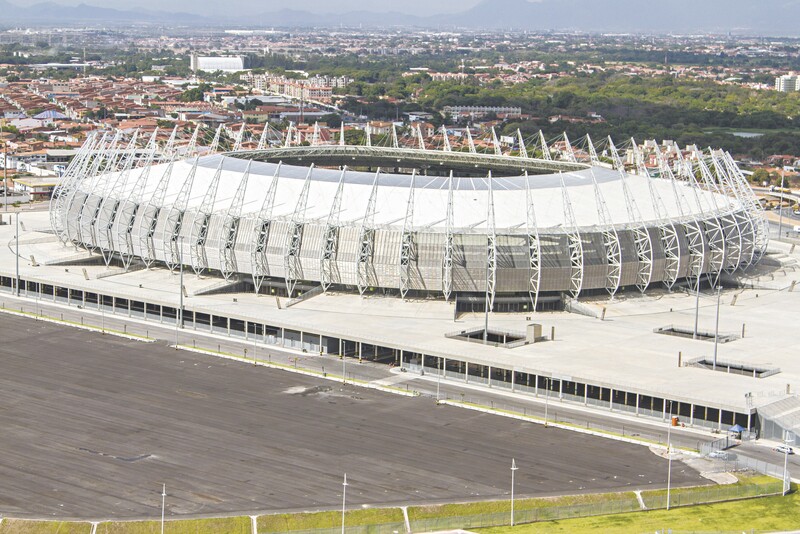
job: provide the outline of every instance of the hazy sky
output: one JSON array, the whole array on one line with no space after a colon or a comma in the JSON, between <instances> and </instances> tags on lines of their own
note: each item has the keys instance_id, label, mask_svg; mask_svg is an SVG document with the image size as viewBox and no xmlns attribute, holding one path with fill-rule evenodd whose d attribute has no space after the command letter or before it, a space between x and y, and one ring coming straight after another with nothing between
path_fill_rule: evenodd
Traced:
<instances>
[{"instance_id":1,"label":"hazy sky","mask_svg":"<svg viewBox=\"0 0 800 534\"><path fill-rule=\"evenodd\" d=\"M82 3L91 5L121 9L134 9L138 7L166 11L184 11L203 15L225 13L229 13L233 10L249 10L257 13L285 9L307 10L323 13L354 10L385 11L394 11L412 14L427 15L460 11L467 9L478 3L479 0L404 0L400 2L396 0L294 0L290 2L283 0L228 0L221 2L217 0L51 0L56 3L67 5L76 5ZM8 0L14 4L27 7L45 0Z\"/></svg>"}]
</instances>

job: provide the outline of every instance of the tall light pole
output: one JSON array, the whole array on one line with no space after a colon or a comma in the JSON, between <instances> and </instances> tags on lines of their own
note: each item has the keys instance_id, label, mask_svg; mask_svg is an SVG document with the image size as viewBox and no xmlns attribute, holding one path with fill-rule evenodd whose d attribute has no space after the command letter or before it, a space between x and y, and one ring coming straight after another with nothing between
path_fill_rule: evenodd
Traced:
<instances>
[{"instance_id":1,"label":"tall light pole","mask_svg":"<svg viewBox=\"0 0 800 534\"><path fill-rule=\"evenodd\" d=\"M714 342L713 365L713 370L716 370L717 363L718 345L719 324L720 306L721 290L721 286L717 286L717 298L716 321Z\"/></svg>"},{"instance_id":2,"label":"tall light pole","mask_svg":"<svg viewBox=\"0 0 800 534\"><path fill-rule=\"evenodd\" d=\"M342 534L345 534L345 517L346 495L346 488L348 485L346 476L346 472L344 475L344 479L342 484L343 488L342 514L341 530Z\"/></svg>"},{"instance_id":3,"label":"tall light pole","mask_svg":"<svg viewBox=\"0 0 800 534\"><path fill-rule=\"evenodd\" d=\"M778 239L782 238L782 228L783 212L784 190L784 172L782 169L781 174L780 198L779 207L779 226Z\"/></svg>"},{"instance_id":4,"label":"tall light pole","mask_svg":"<svg viewBox=\"0 0 800 534\"><path fill-rule=\"evenodd\" d=\"M514 500L515 472L518 468L515 463L515 459L512 458L511 471L511 512L510 525L513 527L515 523L514 504Z\"/></svg>"},{"instance_id":5,"label":"tall light pole","mask_svg":"<svg viewBox=\"0 0 800 534\"><path fill-rule=\"evenodd\" d=\"M162 496L161 519L161 534L164 534L164 530L165 510L165 496L166 498L165 484L163 484L162 487L162 492L161 496Z\"/></svg>"},{"instance_id":6,"label":"tall light pole","mask_svg":"<svg viewBox=\"0 0 800 534\"><path fill-rule=\"evenodd\" d=\"M15 286L16 296L19 297L20 295L20 285L19 262L19 214L21 213L17 212L16 220L15 243Z\"/></svg>"},{"instance_id":7,"label":"tall light pole","mask_svg":"<svg viewBox=\"0 0 800 534\"><path fill-rule=\"evenodd\" d=\"M782 494L785 496L789 492L790 488L790 482L788 472L788 461L789 445L795 442L791 437L791 432L787 430L784 434L784 447L785 445L784 454L785 457L784 462L783 489Z\"/></svg>"},{"instance_id":8,"label":"tall light pole","mask_svg":"<svg viewBox=\"0 0 800 534\"><path fill-rule=\"evenodd\" d=\"M4 190L4 201L5 207L4 209L6 213L8 209L7 179L7 153L8 143L6 140L4 143L4 175L3 173L4 178L3 182Z\"/></svg>"},{"instance_id":9,"label":"tall light pole","mask_svg":"<svg viewBox=\"0 0 800 534\"><path fill-rule=\"evenodd\" d=\"M549 393L551 381L550 377L545 377L546 387L545 411L544 414L544 426L547 427L548 425L548 409Z\"/></svg>"},{"instance_id":10,"label":"tall light pole","mask_svg":"<svg viewBox=\"0 0 800 534\"><path fill-rule=\"evenodd\" d=\"M702 267L702 265L697 275L696 290L696 302L695 317L693 335L693 339L697 339L698 332L699 310L700 283Z\"/></svg>"},{"instance_id":11,"label":"tall light pole","mask_svg":"<svg viewBox=\"0 0 800 534\"><path fill-rule=\"evenodd\" d=\"M181 236L179 246L179 305L176 316L175 347L177 351L179 343L179 332L183 325L184 292L184 280L183 275L184 271L183 266L183 252L184 238Z\"/></svg>"},{"instance_id":12,"label":"tall light pole","mask_svg":"<svg viewBox=\"0 0 800 534\"><path fill-rule=\"evenodd\" d=\"M671 445L671 428L673 423L672 420L671 401L667 401L668 403L669 416L668 421L667 453L668 459L668 469L667 492L667 502L666 509L669 510L670 508L671 479L671 466L672 462Z\"/></svg>"},{"instance_id":13,"label":"tall light pole","mask_svg":"<svg viewBox=\"0 0 800 534\"><path fill-rule=\"evenodd\" d=\"M440 388L441 376L442 372L443 358L440 357L439 360L437 379L436 400L437 404L439 403L440 395Z\"/></svg>"}]
</instances>

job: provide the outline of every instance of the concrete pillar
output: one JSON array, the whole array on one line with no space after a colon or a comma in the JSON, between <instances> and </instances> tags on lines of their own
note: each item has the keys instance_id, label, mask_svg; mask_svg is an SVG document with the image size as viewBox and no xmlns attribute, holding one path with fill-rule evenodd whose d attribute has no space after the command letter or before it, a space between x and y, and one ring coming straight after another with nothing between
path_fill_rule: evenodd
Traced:
<instances>
[{"instance_id":1,"label":"concrete pillar","mask_svg":"<svg viewBox=\"0 0 800 534\"><path fill-rule=\"evenodd\" d=\"M718 409L718 413L719 417L718 418L718 431L721 431L722 425L722 408Z\"/></svg>"},{"instance_id":2,"label":"concrete pillar","mask_svg":"<svg viewBox=\"0 0 800 534\"><path fill-rule=\"evenodd\" d=\"M589 385L588 384L584 384L584 404L585 406L588 405L588 389Z\"/></svg>"},{"instance_id":3,"label":"concrete pillar","mask_svg":"<svg viewBox=\"0 0 800 534\"><path fill-rule=\"evenodd\" d=\"M636 407L635 412L637 416L639 415L640 399L640 394L637 393L636 396Z\"/></svg>"},{"instance_id":4,"label":"concrete pillar","mask_svg":"<svg viewBox=\"0 0 800 534\"><path fill-rule=\"evenodd\" d=\"M362 342L359 341L358 344L358 362L361 363L362 363L362 346L363 348Z\"/></svg>"},{"instance_id":5,"label":"concrete pillar","mask_svg":"<svg viewBox=\"0 0 800 534\"><path fill-rule=\"evenodd\" d=\"M559 400L562 400L563 398L563 379L561 380L559 380Z\"/></svg>"},{"instance_id":6,"label":"concrete pillar","mask_svg":"<svg viewBox=\"0 0 800 534\"><path fill-rule=\"evenodd\" d=\"M613 404L614 392L613 388L609 388L610 395L609 400L609 409L613 411Z\"/></svg>"},{"instance_id":7,"label":"concrete pillar","mask_svg":"<svg viewBox=\"0 0 800 534\"><path fill-rule=\"evenodd\" d=\"M534 375L534 393L537 398L539 394L538 381L538 375Z\"/></svg>"},{"instance_id":8,"label":"concrete pillar","mask_svg":"<svg viewBox=\"0 0 800 534\"><path fill-rule=\"evenodd\" d=\"M492 370L491 366L487 366L488 375L487 378L487 383L490 388L492 387L491 381L492 379Z\"/></svg>"},{"instance_id":9,"label":"concrete pillar","mask_svg":"<svg viewBox=\"0 0 800 534\"><path fill-rule=\"evenodd\" d=\"M662 399L662 408L663 406L662 413L662 421L666 420L667 406L667 401L664 397L664 399Z\"/></svg>"},{"instance_id":10,"label":"concrete pillar","mask_svg":"<svg viewBox=\"0 0 800 534\"><path fill-rule=\"evenodd\" d=\"M342 356L343 358L343 349L342 344L343 346L343 342L342 338L339 338L338 343L338 351L340 359Z\"/></svg>"},{"instance_id":11,"label":"concrete pillar","mask_svg":"<svg viewBox=\"0 0 800 534\"><path fill-rule=\"evenodd\" d=\"M694 404L690 404L690 426L693 426L694 420Z\"/></svg>"},{"instance_id":12,"label":"concrete pillar","mask_svg":"<svg viewBox=\"0 0 800 534\"><path fill-rule=\"evenodd\" d=\"M511 373L511 390L512 392L515 391L515 376L516 374L514 370L512 368Z\"/></svg>"}]
</instances>

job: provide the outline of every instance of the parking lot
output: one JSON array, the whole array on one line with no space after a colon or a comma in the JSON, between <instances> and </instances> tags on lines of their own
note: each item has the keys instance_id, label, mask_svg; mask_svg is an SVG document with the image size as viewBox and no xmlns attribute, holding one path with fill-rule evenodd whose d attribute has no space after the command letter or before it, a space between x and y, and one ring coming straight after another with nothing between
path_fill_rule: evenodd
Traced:
<instances>
[{"instance_id":1,"label":"parking lot","mask_svg":"<svg viewBox=\"0 0 800 534\"><path fill-rule=\"evenodd\" d=\"M342 476L347 473L349 506L483 499L508 496L511 458L517 460L516 492L518 496L650 488L666 484L667 462L643 447L434 404L430 399L402 397L232 361L175 350L161 344L147 344L3 314L0 327L0 514L20 517L105 518L155 517L160 513L161 483L167 484L167 515L192 515L341 507ZM673 465L672 480L675 485L703 483L698 474L680 463Z\"/></svg>"}]
</instances>

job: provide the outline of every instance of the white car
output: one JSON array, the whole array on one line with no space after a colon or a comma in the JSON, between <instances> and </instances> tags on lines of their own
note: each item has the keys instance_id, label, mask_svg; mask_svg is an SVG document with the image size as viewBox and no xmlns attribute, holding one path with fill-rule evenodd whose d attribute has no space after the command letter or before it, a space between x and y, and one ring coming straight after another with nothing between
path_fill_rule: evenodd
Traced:
<instances>
[{"instance_id":1,"label":"white car","mask_svg":"<svg viewBox=\"0 0 800 534\"><path fill-rule=\"evenodd\" d=\"M793 448L785 445L780 445L774 449L778 453L791 455L794 454Z\"/></svg>"}]
</instances>

